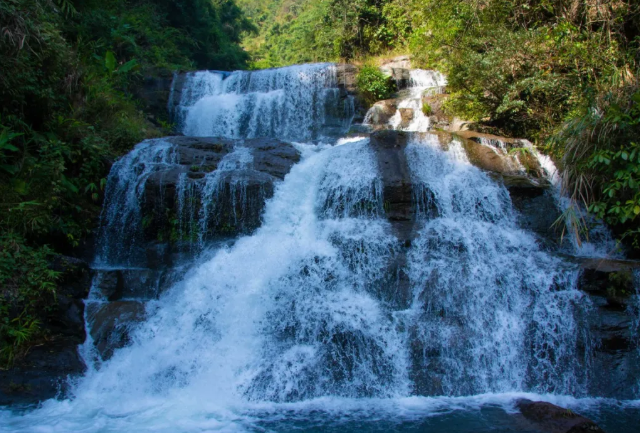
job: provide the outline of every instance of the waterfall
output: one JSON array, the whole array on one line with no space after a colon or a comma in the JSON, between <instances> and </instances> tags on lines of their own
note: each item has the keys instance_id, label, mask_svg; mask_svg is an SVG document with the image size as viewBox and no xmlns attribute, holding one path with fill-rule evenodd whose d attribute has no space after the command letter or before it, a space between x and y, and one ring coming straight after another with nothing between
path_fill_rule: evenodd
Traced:
<instances>
[{"instance_id":1,"label":"waterfall","mask_svg":"<svg viewBox=\"0 0 640 433\"><path fill-rule=\"evenodd\" d=\"M334 66L312 65L257 72L199 72L188 75L176 113L184 133L202 135L216 134L241 140L199 142L189 156L175 139L146 140L114 165L107 187L97 264L133 268L144 254L145 208L168 192L156 190L164 175L172 177L174 208L169 209L177 238L208 254L191 258L190 271L157 298L147 300L145 320L130 328L127 343L77 381L68 399L46 401L41 408L24 414L1 414L0 427L12 431L99 431L130 432L279 431L312 428L351 431L383 425L396 430L404 421L422 422L442 414L448 431L477 431L461 413L487 407L487 413L504 423L517 397L535 397L578 407L601 401L594 381L607 373L593 368L593 339L588 322L594 308L591 299L577 287L580 267L557 252L542 247L533 233L520 227L510 193L502 180L474 166L461 138L444 141L432 134L401 134L407 145L388 145L386 158L375 145L376 136L331 140L321 128L345 127L350 115L336 87ZM307 141L323 137L324 143L294 143L302 158L274 188L273 194L260 196L266 203L259 228L240 232L234 242L222 245L207 242L224 218L240 225L253 197L247 190L247 173L257 168L259 147L248 138L265 135ZM406 217L390 212L388 166L393 158L407 162L396 185L410 186L411 194L398 198L415 213ZM439 75L418 71L412 74L414 96L444 83ZM215 150L219 160L196 160L203 145ZM629 384L638 399L640 382ZM629 314L638 315L639 295ZM405 290L406 302L397 301Z\"/></svg>"},{"instance_id":2,"label":"waterfall","mask_svg":"<svg viewBox=\"0 0 640 433\"><path fill-rule=\"evenodd\" d=\"M240 71L231 74L212 71L201 71L188 74L183 87L179 103L173 116L184 134L194 136L217 136L241 138L272 137L302 141L320 139L325 136L339 135L347 132L354 114L353 97L343 94L338 87L336 67L328 64L315 64L252 72Z\"/></svg>"},{"instance_id":3,"label":"waterfall","mask_svg":"<svg viewBox=\"0 0 640 433\"><path fill-rule=\"evenodd\" d=\"M442 93L447 83L446 78L440 73L436 71L415 69L410 71L409 88L399 93L397 100L396 111L390 118L387 123L390 128L398 130L418 132L423 132L428 131L431 127L431 123L427 114L423 113L423 97L436 95ZM374 107L365 116L365 124L371 124Z\"/></svg>"}]
</instances>

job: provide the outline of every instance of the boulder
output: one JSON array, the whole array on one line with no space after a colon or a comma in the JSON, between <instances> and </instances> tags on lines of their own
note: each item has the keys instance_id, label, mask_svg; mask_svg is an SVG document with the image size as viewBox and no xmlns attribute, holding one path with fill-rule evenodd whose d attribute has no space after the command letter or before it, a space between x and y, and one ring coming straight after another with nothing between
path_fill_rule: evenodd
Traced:
<instances>
[{"instance_id":1,"label":"boulder","mask_svg":"<svg viewBox=\"0 0 640 433\"><path fill-rule=\"evenodd\" d=\"M546 402L535 402L525 399L518 400L516 405L524 417L535 425L542 431L548 433L605 433L594 422L582 416L571 411Z\"/></svg>"},{"instance_id":2,"label":"boulder","mask_svg":"<svg viewBox=\"0 0 640 433\"><path fill-rule=\"evenodd\" d=\"M544 172L538 160L534 155L532 151L533 148L531 143L523 139L516 139L487 134L467 130L457 132L456 135L466 139L465 144L469 157L474 163L490 171L494 171L504 174L526 174L530 176L540 178L545 176Z\"/></svg>"},{"instance_id":3,"label":"boulder","mask_svg":"<svg viewBox=\"0 0 640 433\"><path fill-rule=\"evenodd\" d=\"M398 90L404 89L410 86L411 76L410 78L411 62L410 56L400 56L394 58L385 60L380 67L381 71L392 78L396 83Z\"/></svg>"},{"instance_id":4,"label":"boulder","mask_svg":"<svg viewBox=\"0 0 640 433\"><path fill-rule=\"evenodd\" d=\"M390 99L376 102L369 110L365 119L365 123L375 126L383 126L388 124L390 119L394 116L397 111L398 107L398 101L394 99Z\"/></svg>"},{"instance_id":5,"label":"boulder","mask_svg":"<svg viewBox=\"0 0 640 433\"><path fill-rule=\"evenodd\" d=\"M401 108L398 110L400 113L401 119L401 123L400 127L403 128L407 128L414 119L415 117L415 113L413 109L411 108Z\"/></svg>"},{"instance_id":6,"label":"boulder","mask_svg":"<svg viewBox=\"0 0 640 433\"><path fill-rule=\"evenodd\" d=\"M146 316L145 307L143 303L135 301L115 301L117 302L99 303L91 303L88 318L90 326L90 333L95 347L103 360L111 358L115 350L127 346L130 342L129 332L134 325L144 320Z\"/></svg>"},{"instance_id":7,"label":"boulder","mask_svg":"<svg viewBox=\"0 0 640 433\"><path fill-rule=\"evenodd\" d=\"M337 80L338 86L342 89L351 94L356 94L358 90L357 87L357 81L358 69L356 66L349 64L339 64L336 66Z\"/></svg>"}]
</instances>

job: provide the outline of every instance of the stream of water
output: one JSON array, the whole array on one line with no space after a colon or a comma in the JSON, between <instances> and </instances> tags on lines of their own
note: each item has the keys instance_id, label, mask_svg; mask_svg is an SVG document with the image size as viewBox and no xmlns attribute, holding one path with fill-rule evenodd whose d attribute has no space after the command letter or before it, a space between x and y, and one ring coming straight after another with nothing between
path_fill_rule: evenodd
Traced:
<instances>
[{"instance_id":1,"label":"stream of water","mask_svg":"<svg viewBox=\"0 0 640 433\"><path fill-rule=\"evenodd\" d=\"M518 398L551 401L592 417L611 432L636 432L640 423L640 400L603 398L594 392L593 379L604 373L593 369L587 319L594 309L588 296L577 288L578 267L541 247L533 234L519 228L507 188L488 174L472 165L459 142L454 141L444 150L436 137L413 138L405 149L418 212L414 240L403 249L386 215L378 162L366 136L339 140L330 137L351 123L353 101L339 97L334 66L325 64L229 75L201 71L189 76L176 114L186 135L241 137L272 136L294 140L302 156L267 203L260 228L232 244L212 249L191 264L187 276L146 307L148 319L131 331L131 344L116 351L110 360L91 366L65 399L45 401L40 408L0 412L0 430L10 432L172 432L248 431L363 432L537 432L519 416L514 404ZM134 265L136 253L136 232L140 230L140 196L146 181L159 167L176 163L174 149L160 140L144 143L114 166L109 184L98 260L104 265ZM250 152L240 146L226 157L197 196L206 201L202 212L214 212L216 180L221 171L239 169L252 162ZM404 262L408 291L399 302L400 279L388 264ZM181 220L197 225L201 216L185 213ZM327 124L332 133L320 131Z\"/></svg>"}]
</instances>

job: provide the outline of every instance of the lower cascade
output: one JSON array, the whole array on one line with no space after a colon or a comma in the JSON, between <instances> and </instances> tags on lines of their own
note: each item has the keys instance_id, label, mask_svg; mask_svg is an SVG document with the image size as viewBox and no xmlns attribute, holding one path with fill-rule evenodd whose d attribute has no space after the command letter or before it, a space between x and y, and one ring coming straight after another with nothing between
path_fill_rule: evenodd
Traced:
<instances>
[{"instance_id":1,"label":"lower cascade","mask_svg":"<svg viewBox=\"0 0 640 433\"><path fill-rule=\"evenodd\" d=\"M429 119L420 114L415 91L445 85L440 74L413 73L409 96L398 108L415 107L416 118L402 128L399 111L392 130L346 135L353 113L353 100L341 98L334 65L314 65L266 72L189 76L178 105L184 132L196 137L172 137L144 142L114 165L108 183L95 266L97 272L86 311L89 340L80 348L89 370L73 383L65 399L45 401L40 408L21 413L0 411L0 431L94 432L325 431L392 431L404 423L418 431L484 431L464 413L478 413L505 431L540 431L508 422L518 398L541 399L597 415L596 406L637 413L640 396L640 293L633 294L614 320L599 317L599 302L584 289L585 258L569 246L557 246L547 232L560 210L549 161L532 151L515 153L486 139L429 132ZM98 318L116 302L136 317L115 337L102 335ZM624 328L629 351L622 359L602 350L602 332ZM146 276L139 291L122 291L126 276L143 270ZM117 270L121 294L106 289L106 280ZM288 79L297 74L299 81L282 91L282 74ZM301 103L312 103L312 110L292 116ZM316 130L329 123L330 134ZM637 289L640 275L632 275Z\"/></svg>"}]
</instances>

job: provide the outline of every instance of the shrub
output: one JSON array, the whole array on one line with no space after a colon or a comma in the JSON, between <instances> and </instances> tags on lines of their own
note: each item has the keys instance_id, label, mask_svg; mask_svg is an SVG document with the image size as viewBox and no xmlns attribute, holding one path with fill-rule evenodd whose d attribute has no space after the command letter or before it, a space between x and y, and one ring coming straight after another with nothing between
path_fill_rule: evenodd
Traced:
<instances>
[{"instance_id":1,"label":"shrub","mask_svg":"<svg viewBox=\"0 0 640 433\"><path fill-rule=\"evenodd\" d=\"M391 96L396 89L395 83L390 76L388 76L381 72L377 67L371 66L365 66L360 71L357 77L357 86L361 95L366 102L371 105L377 101L387 99Z\"/></svg>"},{"instance_id":2,"label":"shrub","mask_svg":"<svg viewBox=\"0 0 640 433\"><path fill-rule=\"evenodd\" d=\"M0 235L0 301L0 358L0 365L10 365L16 357L32 339L40 335L39 325L55 302L56 290L56 280L60 277L58 273L50 269L49 260L53 251L47 247L32 248L27 246L22 238L12 233Z\"/></svg>"}]
</instances>

